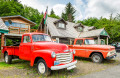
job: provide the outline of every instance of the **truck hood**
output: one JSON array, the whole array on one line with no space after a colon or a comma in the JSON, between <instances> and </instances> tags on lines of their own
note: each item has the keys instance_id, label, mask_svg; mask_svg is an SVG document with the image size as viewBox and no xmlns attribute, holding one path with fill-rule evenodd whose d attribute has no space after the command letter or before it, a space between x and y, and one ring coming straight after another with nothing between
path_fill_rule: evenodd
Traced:
<instances>
[{"instance_id":1,"label":"truck hood","mask_svg":"<svg viewBox=\"0 0 120 78\"><path fill-rule=\"evenodd\" d=\"M64 44L52 42L34 42L34 50L50 50L55 52L56 53L64 52L64 50L68 50L68 46Z\"/></svg>"},{"instance_id":2,"label":"truck hood","mask_svg":"<svg viewBox=\"0 0 120 78\"><path fill-rule=\"evenodd\" d=\"M86 48L90 49L103 50L112 50L116 48L114 46L106 45L86 45Z\"/></svg>"}]
</instances>

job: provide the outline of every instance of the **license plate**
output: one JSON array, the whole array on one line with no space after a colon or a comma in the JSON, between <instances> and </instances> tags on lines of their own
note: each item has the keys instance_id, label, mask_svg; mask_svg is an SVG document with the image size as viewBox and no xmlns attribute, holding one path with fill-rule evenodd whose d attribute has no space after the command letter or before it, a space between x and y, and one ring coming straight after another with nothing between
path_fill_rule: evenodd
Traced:
<instances>
[{"instance_id":1,"label":"license plate","mask_svg":"<svg viewBox=\"0 0 120 78\"><path fill-rule=\"evenodd\" d=\"M59 65L61 63L58 61L54 61L54 65Z\"/></svg>"}]
</instances>

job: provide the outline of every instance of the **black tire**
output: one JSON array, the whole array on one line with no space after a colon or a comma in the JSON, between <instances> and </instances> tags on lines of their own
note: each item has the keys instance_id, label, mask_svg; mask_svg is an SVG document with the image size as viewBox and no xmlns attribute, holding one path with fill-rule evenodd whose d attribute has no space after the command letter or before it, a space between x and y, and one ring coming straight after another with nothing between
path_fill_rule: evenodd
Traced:
<instances>
[{"instance_id":1,"label":"black tire","mask_svg":"<svg viewBox=\"0 0 120 78\"><path fill-rule=\"evenodd\" d=\"M10 64L11 64L12 60L12 56L8 55L8 53L5 53L4 58L5 63Z\"/></svg>"},{"instance_id":2,"label":"black tire","mask_svg":"<svg viewBox=\"0 0 120 78\"><path fill-rule=\"evenodd\" d=\"M46 76L50 75L51 71L47 66L45 61L43 59L39 59L41 60L38 60L37 65L37 69L39 74L45 76ZM40 71L40 68L39 67L44 65L43 70L44 68L44 72ZM40 65L41 64L43 65Z\"/></svg>"},{"instance_id":3,"label":"black tire","mask_svg":"<svg viewBox=\"0 0 120 78\"><path fill-rule=\"evenodd\" d=\"M92 54L91 58L94 63L101 63L103 60L103 56L102 55L98 53L93 53L95 54Z\"/></svg>"}]
</instances>

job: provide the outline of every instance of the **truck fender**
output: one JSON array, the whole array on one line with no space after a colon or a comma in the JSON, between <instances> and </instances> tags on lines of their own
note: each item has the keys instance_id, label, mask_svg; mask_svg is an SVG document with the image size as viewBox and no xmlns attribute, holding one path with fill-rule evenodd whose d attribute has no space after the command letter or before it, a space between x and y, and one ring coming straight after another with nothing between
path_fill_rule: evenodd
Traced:
<instances>
[{"instance_id":1,"label":"truck fender","mask_svg":"<svg viewBox=\"0 0 120 78\"><path fill-rule=\"evenodd\" d=\"M30 62L30 66L34 66L35 62L36 64L36 58L38 61L38 58L41 59L45 60L46 63L49 68L52 66L53 66L55 58L52 58L51 55L51 51L47 50L36 50L38 51L34 51L32 54L32 57Z\"/></svg>"},{"instance_id":2,"label":"truck fender","mask_svg":"<svg viewBox=\"0 0 120 78\"><path fill-rule=\"evenodd\" d=\"M97 53L101 54L103 57L104 58L105 58L102 52L90 52L92 53L88 56L91 57L93 55L91 54Z\"/></svg>"},{"instance_id":3,"label":"truck fender","mask_svg":"<svg viewBox=\"0 0 120 78\"><path fill-rule=\"evenodd\" d=\"M7 51L8 55L12 55L14 53L10 50L6 50L2 53L6 53Z\"/></svg>"}]
</instances>

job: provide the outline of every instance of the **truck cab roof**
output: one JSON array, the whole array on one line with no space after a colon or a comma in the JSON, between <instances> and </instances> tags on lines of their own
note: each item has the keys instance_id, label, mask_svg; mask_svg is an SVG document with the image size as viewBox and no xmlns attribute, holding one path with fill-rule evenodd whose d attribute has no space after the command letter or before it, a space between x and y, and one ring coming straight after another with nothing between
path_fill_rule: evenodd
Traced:
<instances>
[{"instance_id":1,"label":"truck cab roof","mask_svg":"<svg viewBox=\"0 0 120 78\"><path fill-rule=\"evenodd\" d=\"M92 38L75 38L78 39L94 39Z\"/></svg>"},{"instance_id":2,"label":"truck cab roof","mask_svg":"<svg viewBox=\"0 0 120 78\"><path fill-rule=\"evenodd\" d=\"M37 34L46 35L48 34L43 33L39 33L35 32L33 33L25 33L22 35L30 35Z\"/></svg>"}]
</instances>

